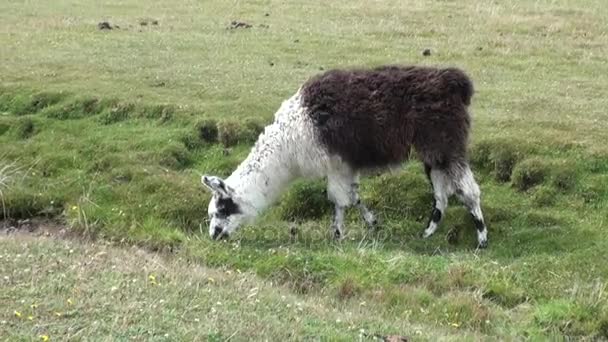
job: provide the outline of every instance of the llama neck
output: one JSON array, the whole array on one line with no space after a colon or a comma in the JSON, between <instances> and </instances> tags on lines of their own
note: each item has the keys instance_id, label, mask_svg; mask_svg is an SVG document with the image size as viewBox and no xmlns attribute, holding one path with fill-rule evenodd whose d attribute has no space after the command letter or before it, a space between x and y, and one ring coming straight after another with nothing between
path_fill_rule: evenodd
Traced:
<instances>
[{"instance_id":1,"label":"llama neck","mask_svg":"<svg viewBox=\"0 0 608 342\"><path fill-rule=\"evenodd\" d=\"M282 137L284 133L279 124L275 123L266 127L264 132L259 138L254 147L248 156L239 166L226 181L236 192L238 196L253 207L256 215L260 213L275 202L289 184L295 177L292 171L293 167L291 157L286 144L282 143Z\"/></svg>"}]
</instances>

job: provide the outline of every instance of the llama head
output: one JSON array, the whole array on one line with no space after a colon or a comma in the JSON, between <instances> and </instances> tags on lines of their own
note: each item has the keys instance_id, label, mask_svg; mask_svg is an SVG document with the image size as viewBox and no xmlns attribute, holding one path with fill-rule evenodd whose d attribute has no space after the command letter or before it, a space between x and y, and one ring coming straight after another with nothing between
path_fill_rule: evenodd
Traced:
<instances>
[{"instance_id":1,"label":"llama head","mask_svg":"<svg viewBox=\"0 0 608 342\"><path fill-rule=\"evenodd\" d=\"M220 178L213 176L202 176L201 180L204 185L211 190L213 195L208 207L208 213L210 221L209 228L209 233L212 239L216 240L222 238L226 238L247 220L255 215L251 207L240 198L235 195L235 191Z\"/></svg>"}]
</instances>

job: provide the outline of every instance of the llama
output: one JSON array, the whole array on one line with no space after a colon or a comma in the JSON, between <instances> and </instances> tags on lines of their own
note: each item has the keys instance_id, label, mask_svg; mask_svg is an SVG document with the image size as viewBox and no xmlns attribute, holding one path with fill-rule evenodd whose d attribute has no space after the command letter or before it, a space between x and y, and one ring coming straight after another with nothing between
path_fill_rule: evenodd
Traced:
<instances>
[{"instance_id":1,"label":"llama","mask_svg":"<svg viewBox=\"0 0 608 342\"><path fill-rule=\"evenodd\" d=\"M292 96L284 101L275 115L273 123L266 127L247 157L227 179L211 176L202 176L202 182L213 194L207 211L210 219L209 233L213 239L227 237L243 224L251 221L274 202L293 180L300 177L313 178L326 177L328 198L336 206L331 228L335 237L339 239L344 236L344 216L346 208L353 206L357 207L365 223L372 229L377 225L376 215L361 201L358 192L360 175L371 170L387 169L406 161L413 149L423 164L434 193L434 205L422 236L429 237L436 231L448 205L448 198L454 193L470 211L477 232L478 247L487 247L488 235L480 206L480 189L469 166L467 155L468 136L471 122L467 109L473 95L473 85L467 75L459 69L410 66L383 66L372 69L331 70L311 78Z\"/></svg>"}]
</instances>

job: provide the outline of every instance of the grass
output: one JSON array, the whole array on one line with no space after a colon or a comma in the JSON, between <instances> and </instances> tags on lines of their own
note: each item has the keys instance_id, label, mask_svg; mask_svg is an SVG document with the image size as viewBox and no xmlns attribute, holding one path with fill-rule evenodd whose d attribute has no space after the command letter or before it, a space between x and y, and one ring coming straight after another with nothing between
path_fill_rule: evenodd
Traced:
<instances>
[{"instance_id":1,"label":"grass","mask_svg":"<svg viewBox=\"0 0 608 342\"><path fill-rule=\"evenodd\" d=\"M608 193L608 149L605 144L608 79L597 76L607 74L605 24L608 11L601 0L506 1L489 4L483 1L397 1L333 3L260 1L229 3L218 1L169 3L158 1L105 2L103 8L91 1L70 2L63 0L51 3L5 2L0 4L2 59L0 74L0 170L20 172L2 184L3 216L17 219L40 216L62 220L75 233L113 243L139 246L155 251L179 251L167 261L174 281L157 293L126 291L124 305L94 314L100 326L83 328L83 336L131 337L144 332L128 330L128 320L107 322L142 308L134 322L174 336L225 339L235 331L240 338L288 338L286 329L298 316L287 312L273 290L306 303L321 303L332 309L307 311L290 336L354 338L360 328L427 338L479 339L484 338L608 338L608 301L603 292L608 271L605 258ZM383 219L383 230L369 235L354 211L348 217L348 239L339 245L329 239L330 212L319 182L299 182L275 207L228 242L209 242L204 219L209 196L199 184L201 172L227 176L247 154L253 138L281 104L308 77L332 66L408 63L461 66L472 76L477 88L472 110L474 118L471 158L483 193L483 209L490 228L490 249L475 251L473 225L463 207L452 201L440 233L428 241L418 237L430 211L431 193L420 164L412 161L401 171L363 180L362 196ZM210 310L216 300L226 304L243 293L234 278L211 296L183 285L198 276L199 267L206 272L244 271L248 280L268 289L268 294L240 321L236 317L243 310L236 299L216 322L183 323L175 312L188 310L187 298L211 298L196 310ZM70 242L46 241L17 242L4 239L0 245L11 259L24 244L42 255L37 266L53 267L44 256ZM13 286L3 298L3 315L11 317L22 300L38 300L33 291ZM7 317L6 333L24 339L37 338L39 327ZM66 292L57 292L58 280L40 278L41 296L62 304ZM143 305L165 295L173 298L165 316L149 318L161 309ZM57 325L67 328L52 332L57 339L68 338L77 318L66 318ZM109 269L107 277L123 283L130 271ZM250 28L228 29L234 19L252 24ZM108 21L120 29L98 31L99 21ZM90 295L90 310L108 294ZM127 260L133 249L111 251ZM348 324L343 324L356 307L361 312ZM21 264L15 262L5 266L8 273ZM298 224L297 234L291 234L292 221ZM136 272L144 266L133 259ZM107 285L100 281L89 289Z\"/></svg>"},{"instance_id":2,"label":"grass","mask_svg":"<svg viewBox=\"0 0 608 342\"><path fill-rule=\"evenodd\" d=\"M276 339L313 338L322 332L329 339L352 340L371 333L405 331L424 339L449 336L449 330L435 329L409 321L404 315L395 316L392 312L361 303L350 302L331 297L298 295L283 286L272 286L251 273L238 270L205 268L180 253L168 257L136 248L117 248L102 242L89 242L22 235L0 238L0 270L3 277L0 282L5 289L0 296L0 335L9 340L41 340L46 336L51 340L91 339L109 341L126 339L172 341L177 340L204 341L242 340L271 338ZM475 337L474 333L462 332L461 337Z\"/></svg>"}]
</instances>

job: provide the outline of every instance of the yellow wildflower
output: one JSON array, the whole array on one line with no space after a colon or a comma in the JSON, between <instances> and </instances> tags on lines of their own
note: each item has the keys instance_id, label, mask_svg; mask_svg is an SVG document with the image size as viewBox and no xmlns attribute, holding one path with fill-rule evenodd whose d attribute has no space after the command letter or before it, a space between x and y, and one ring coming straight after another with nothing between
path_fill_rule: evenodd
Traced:
<instances>
[{"instance_id":1,"label":"yellow wildflower","mask_svg":"<svg viewBox=\"0 0 608 342\"><path fill-rule=\"evenodd\" d=\"M33 320L33 316L30 315L26 318L31 321Z\"/></svg>"},{"instance_id":2,"label":"yellow wildflower","mask_svg":"<svg viewBox=\"0 0 608 342\"><path fill-rule=\"evenodd\" d=\"M458 328L460 325L457 323L451 323L451 326Z\"/></svg>"},{"instance_id":3,"label":"yellow wildflower","mask_svg":"<svg viewBox=\"0 0 608 342\"><path fill-rule=\"evenodd\" d=\"M14 315L18 318L21 318L22 316L22 314L18 311L14 311Z\"/></svg>"},{"instance_id":4,"label":"yellow wildflower","mask_svg":"<svg viewBox=\"0 0 608 342\"><path fill-rule=\"evenodd\" d=\"M41 340L41 341L46 342L50 340L49 336L47 335L41 335L39 336Z\"/></svg>"},{"instance_id":5,"label":"yellow wildflower","mask_svg":"<svg viewBox=\"0 0 608 342\"><path fill-rule=\"evenodd\" d=\"M60 317L63 315L59 312L56 311L54 312L55 316Z\"/></svg>"},{"instance_id":6,"label":"yellow wildflower","mask_svg":"<svg viewBox=\"0 0 608 342\"><path fill-rule=\"evenodd\" d=\"M72 299L68 298L67 301L67 302L69 305L73 305L73 303Z\"/></svg>"}]
</instances>

